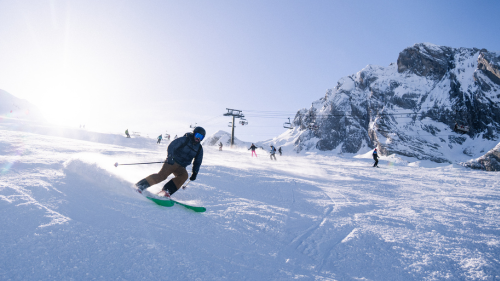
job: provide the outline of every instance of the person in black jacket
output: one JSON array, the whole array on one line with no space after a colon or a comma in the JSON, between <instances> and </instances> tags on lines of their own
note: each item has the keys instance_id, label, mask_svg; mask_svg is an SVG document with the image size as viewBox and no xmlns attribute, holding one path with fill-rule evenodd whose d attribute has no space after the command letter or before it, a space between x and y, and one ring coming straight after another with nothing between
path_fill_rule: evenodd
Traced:
<instances>
[{"instance_id":1,"label":"person in black jacket","mask_svg":"<svg viewBox=\"0 0 500 281\"><path fill-rule=\"evenodd\" d=\"M257 157L257 155L255 151L255 150L257 147L252 143L251 147L247 150L252 150L252 158L255 153L255 157Z\"/></svg>"},{"instance_id":2,"label":"person in black jacket","mask_svg":"<svg viewBox=\"0 0 500 281\"><path fill-rule=\"evenodd\" d=\"M373 155L373 160L374 158L375 162L373 166L374 167L378 167L378 158L379 158L377 153L377 149L375 147L375 149L372 155Z\"/></svg>"},{"instance_id":3,"label":"person in black jacket","mask_svg":"<svg viewBox=\"0 0 500 281\"><path fill-rule=\"evenodd\" d=\"M188 178L188 173L185 168L193 162L192 174L189 179L192 181L196 180L203 158L203 149L200 143L202 141L206 134L205 130L201 127L196 127L192 133L187 133L182 137L176 139L170 143L167 150L168 154L165 162L160 171L156 174L152 174L135 184L141 194L143 190L153 185L164 181L170 174L174 174L175 177L165 184L159 195L169 197L175 193L184 183Z\"/></svg>"}]
</instances>

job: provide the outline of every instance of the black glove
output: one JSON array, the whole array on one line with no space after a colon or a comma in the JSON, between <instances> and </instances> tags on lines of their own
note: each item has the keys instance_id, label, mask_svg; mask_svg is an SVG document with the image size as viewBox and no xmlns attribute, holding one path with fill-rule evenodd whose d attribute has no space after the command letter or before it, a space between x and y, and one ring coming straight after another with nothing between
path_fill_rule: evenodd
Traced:
<instances>
[{"instance_id":1,"label":"black glove","mask_svg":"<svg viewBox=\"0 0 500 281\"><path fill-rule=\"evenodd\" d=\"M190 178L191 181L195 181L197 176L197 172L193 172Z\"/></svg>"}]
</instances>

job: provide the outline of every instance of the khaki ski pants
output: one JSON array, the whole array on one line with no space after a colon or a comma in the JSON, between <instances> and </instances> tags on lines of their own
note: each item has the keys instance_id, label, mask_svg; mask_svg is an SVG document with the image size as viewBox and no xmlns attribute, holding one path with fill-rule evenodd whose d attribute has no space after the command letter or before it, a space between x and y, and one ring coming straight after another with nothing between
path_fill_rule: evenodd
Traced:
<instances>
[{"instance_id":1,"label":"khaki ski pants","mask_svg":"<svg viewBox=\"0 0 500 281\"><path fill-rule=\"evenodd\" d=\"M178 164L177 162L172 165L168 164L166 160L160 171L156 174L152 174L146 177L147 182L152 186L153 185L161 182L168 178L169 174L174 174L175 177L172 180L177 188L178 190L188 178L188 173L185 168Z\"/></svg>"}]
</instances>

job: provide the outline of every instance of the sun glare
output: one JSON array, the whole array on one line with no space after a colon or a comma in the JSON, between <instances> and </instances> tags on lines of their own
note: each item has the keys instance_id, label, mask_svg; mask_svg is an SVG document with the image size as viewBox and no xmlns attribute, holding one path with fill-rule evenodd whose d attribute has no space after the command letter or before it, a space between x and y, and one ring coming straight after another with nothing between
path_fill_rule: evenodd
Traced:
<instances>
[{"instance_id":1,"label":"sun glare","mask_svg":"<svg viewBox=\"0 0 500 281\"><path fill-rule=\"evenodd\" d=\"M60 125L71 126L76 126L85 119L84 111L87 106L84 97L82 99L83 91L86 87L84 79L84 73L80 73L74 69L68 68L55 68L39 73L36 83L37 87L36 91L38 99L37 103L44 116L49 122Z\"/></svg>"}]
</instances>

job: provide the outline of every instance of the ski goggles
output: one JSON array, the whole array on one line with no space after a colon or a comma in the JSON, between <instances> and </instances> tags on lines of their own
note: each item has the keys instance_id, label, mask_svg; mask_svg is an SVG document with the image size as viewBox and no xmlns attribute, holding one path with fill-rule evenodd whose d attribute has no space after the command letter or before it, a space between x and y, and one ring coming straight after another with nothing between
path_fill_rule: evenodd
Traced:
<instances>
[{"instance_id":1,"label":"ski goggles","mask_svg":"<svg viewBox=\"0 0 500 281\"><path fill-rule=\"evenodd\" d=\"M199 133L195 133L194 137L199 139L201 142L204 138L204 135L203 135Z\"/></svg>"}]
</instances>

